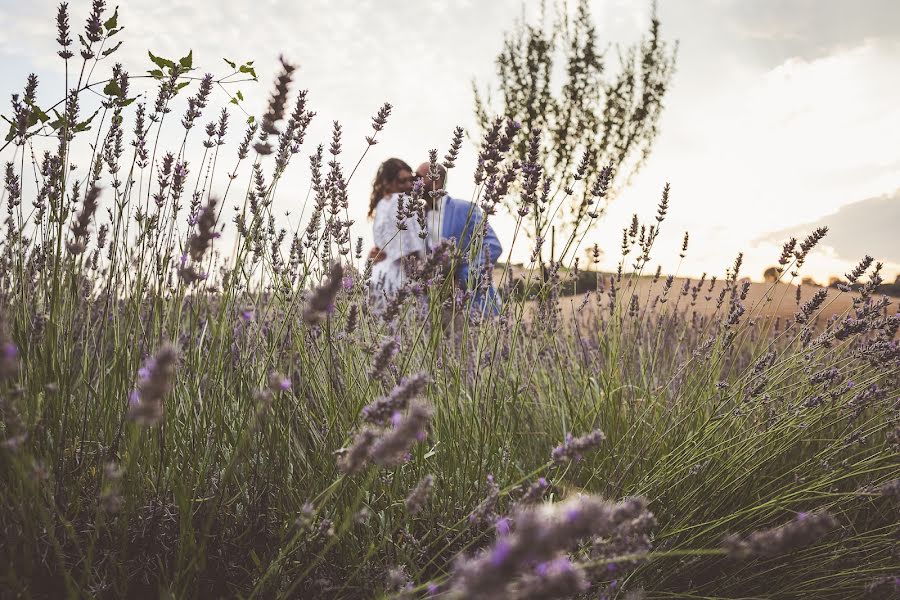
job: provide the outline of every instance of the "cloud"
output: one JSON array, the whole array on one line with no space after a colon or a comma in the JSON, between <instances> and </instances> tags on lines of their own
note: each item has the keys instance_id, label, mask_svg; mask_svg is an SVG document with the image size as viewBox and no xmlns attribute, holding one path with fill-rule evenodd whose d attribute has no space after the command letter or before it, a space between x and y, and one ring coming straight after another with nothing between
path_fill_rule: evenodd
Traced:
<instances>
[{"instance_id":1,"label":"cloud","mask_svg":"<svg viewBox=\"0 0 900 600\"><path fill-rule=\"evenodd\" d=\"M900 264L900 200L900 189L892 193L870 198L843 206L835 212L811 222L783 229L765 235L755 241L780 243L792 236L801 239L817 227L827 226L830 231L822 244L833 249L836 258L853 262L860 259L867 254L881 260Z\"/></svg>"},{"instance_id":2,"label":"cloud","mask_svg":"<svg viewBox=\"0 0 900 600\"><path fill-rule=\"evenodd\" d=\"M894 0L868 0L853 2L842 0L755 0L751 2L744 0L709 0L720 9L729 32L752 43L759 57L778 62L789 56L810 60L823 57L848 48L875 41L900 42L900 4Z\"/></svg>"}]
</instances>

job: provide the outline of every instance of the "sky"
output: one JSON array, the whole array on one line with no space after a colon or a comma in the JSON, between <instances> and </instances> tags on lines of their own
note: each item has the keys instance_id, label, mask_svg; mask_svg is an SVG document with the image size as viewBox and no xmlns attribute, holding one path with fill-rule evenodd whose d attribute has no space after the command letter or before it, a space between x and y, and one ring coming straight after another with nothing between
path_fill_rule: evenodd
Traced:
<instances>
[{"instance_id":1,"label":"sky","mask_svg":"<svg viewBox=\"0 0 900 600\"><path fill-rule=\"evenodd\" d=\"M745 274L760 280L765 268L775 263L786 237L803 236L822 224L832 231L808 259L802 273L824 283L830 275L846 273L866 253L884 261L886 280L900 274L900 2L892 0L659 0L657 11L665 39L679 43L677 68L660 123L661 132L648 163L585 239L604 249L603 268L616 268L620 233L635 213L649 223L665 183L671 183L670 209L651 265L684 275L723 274L739 251L744 253ZM311 108L317 113L301 154L296 156L275 196L282 223L297 226L310 183L306 159L318 143L328 143L335 119L343 125L343 160L348 173L365 149L371 118L384 101L394 106L388 123L349 184L354 234L371 241L371 223L365 216L372 179L380 161L395 155L416 166L432 147L445 154L455 125L471 133L447 187L454 197L471 198L477 139L471 82L496 89L494 59L515 17L536 18L537 0L402 2L394 0L215 1L131 0L119 2L122 48L98 67L94 79L106 77L115 59L134 75L153 68L146 51L173 59L192 51L197 73L228 74L223 57L236 61L254 60L260 82L240 84L247 112L260 116L265 109L281 54L298 66L293 89L308 89ZM29 72L40 76L39 105L54 104L64 92L63 61L56 56L55 1L0 0L0 87L6 95L21 91ZM635 42L647 28L652 4L647 0L596 0L590 3L601 41L610 48ZM91 6L87 0L69 2L73 29L80 30ZM513 218L500 213L491 220L502 241L512 240ZM243 128L234 109L229 144L222 149L231 160ZM200 120L205 125L228 99L220 92ZM687 257L677 259L684 230L691 233ZM202 155L202 135L194 136L188 157ZM531 249L523 243L514 250L513 261L526 259ZM174 112L179 119L187 96L183 94ZM223 170L212 191L224 190ZM233 185L246 185L249 169ZM174 148L176 139L163 139L164 148ZM231 192L226 204L233 205L239 196ZM0 161L13 159L8 147ZM147 86L150 103L156 91Z\"/></svg>"}]
</instances>

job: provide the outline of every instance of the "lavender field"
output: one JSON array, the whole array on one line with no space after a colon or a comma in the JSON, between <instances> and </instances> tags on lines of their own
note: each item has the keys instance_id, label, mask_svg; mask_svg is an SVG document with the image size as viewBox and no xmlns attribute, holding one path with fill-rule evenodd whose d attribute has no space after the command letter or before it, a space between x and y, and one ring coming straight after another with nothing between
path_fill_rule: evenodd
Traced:
<instances>
[{"instance_id":1,"label":"lavender field","mask_svg":"<svg viewBox=\"0 0 900 600\"><path fill-rule=\"evenodd\" d=\"M480 293L492 282L489 270L475 270L461 284L452 277L460 263L478 256L487 227L478 227L470 249L442 243L432 250L382 312L371 309L371 262L348 212L348 182L375 168L365 154L349 156L339 122L328 140L306 139L311 122L331 119L288 56L283 58L264 113L250 120L231 104L221 77L194 66L194 56L154 59L156 73L131 76L114 52L129 14L61 5L55 23L67 75L57 104L38 106L37 89L50 83L30 77L5 110L2 149L4 219L0 251L0 598L699 598L896 598L900 590L900 318L895 300L882 294L882 263L865 255L839 288L798 288L805 262L829 232L784 240L776 282L751 292L740 255L707 268L717 279L673 279L687 244L664 248L656 239L679 204L677 190L660 181L658 210L622 224L619 268L584 293L575 282L600 267L570 260L581 239L560 240L553 261L523 229L545 209L550 180L536 158L541 132L500 116L475 144L480 161L475 174L454 167L464 132L449 130L431 157L459 180L475 180L475 202L488 215L510 202L518 209L514 245L533 247L532 262L516 273L500 265L492 280L504 302L497 316L477 310ZM272 206L288 171L301 172L308 204L302 222L287 221ZM613 177L608 167L583 160L573 186L595 206L604 203ZM375 99L368 149L391 132L392 106ZM409 216L421 215L428 190L417 185L405 200ZM227 73L255 79L253 64L233 65ZM510 159L518 144L535 149L524 162ZM600 215L589 208L580 216L588 223ZM210 109L218 93L226 109Z\"/></svg>"}]
</instances>

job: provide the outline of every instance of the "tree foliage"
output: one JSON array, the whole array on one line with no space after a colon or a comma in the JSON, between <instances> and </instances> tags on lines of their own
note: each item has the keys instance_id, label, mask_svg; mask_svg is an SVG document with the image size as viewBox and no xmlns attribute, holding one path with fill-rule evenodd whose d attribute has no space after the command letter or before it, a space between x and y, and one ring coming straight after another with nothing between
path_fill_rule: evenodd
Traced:
<instances>
[{"instance_id":1,"label":"tree foliage","mask_svg":"<svg viewBox=\"0 0 900 600\"><path fill-rule=\"evenodd\" d=\"M580 0L572 15L568 14L564 5L558 5L553 25L547 28L544 6L538 25L519 20L505 35L502 48L495 61L500 105L495 110L489 91L481 92L473 82L476 118L482 131L488 131L498 115L519 122L522 128L514 146L513 158L525 164L528 157L529 140L536 129L541 135L540 158L543 175L554 183L545 201L530 212L532 235L541 235L553 212L558 211L575 233L590 215L604 211L605 204L597 211L591 210L590 190L605 166L612 166L613 176L605 202L614 196L644 164L658 135L658 124L674 70L678 45L664 42L654 6L648 29L641 40L626 48L617 48L618 70L608 69L609 49L601 49L599 37L587 0Z\"/></svg>"}]
</instances>

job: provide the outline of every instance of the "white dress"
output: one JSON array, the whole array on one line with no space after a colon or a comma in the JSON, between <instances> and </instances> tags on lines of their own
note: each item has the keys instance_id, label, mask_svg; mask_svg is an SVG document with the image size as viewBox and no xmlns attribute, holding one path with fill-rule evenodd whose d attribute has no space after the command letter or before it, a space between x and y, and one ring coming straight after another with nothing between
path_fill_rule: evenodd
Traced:
<instances>
[{"instance_id":1,"label":"white dress","mask_svg":"<svg viewBox=\"0 0 900 600\"><path fill-rule=\"evenodd\" d=\"M379 312L385 307L387 300L393 296L406 279L402 261L403 257L417 252L424 254L426 250L426 242L420 235L421 227L416 217L407 217L404 222L406 229L397 229L397 213L399 194L393 194L381 199L375 209L373 229L374 243L387 258L373 265L370 283L370 298L374 309Z\"/></svg>"}]
</instances>

